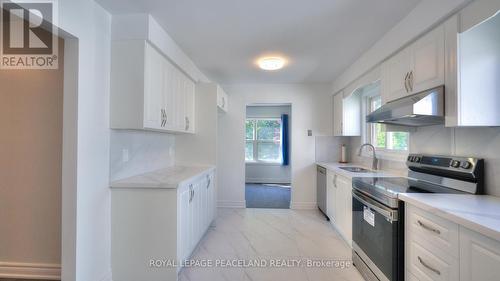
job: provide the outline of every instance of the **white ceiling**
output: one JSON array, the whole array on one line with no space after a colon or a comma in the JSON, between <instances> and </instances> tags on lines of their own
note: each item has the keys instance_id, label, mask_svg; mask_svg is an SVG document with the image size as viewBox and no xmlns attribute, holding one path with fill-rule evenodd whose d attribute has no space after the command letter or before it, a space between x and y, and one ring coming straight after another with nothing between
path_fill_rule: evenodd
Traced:
<instances>
[{"instance_id":1,"label":"white ceiling","mask_svg":"<svg viewBox=\"0 0 500 281\"><path fill-rule=\"evenodd\" d=\"M144 12L149 13L158 21L195 63L210 79L223 84L248 83L281 83L330 82L367 50L384 34L414 8L420 0L237 0L96 0L105 8L113 14ZM257 69L254 64L255 57L269 53L283 54L290 59L290 64L282 70L275 72L267 72Z\"/></svg>"}]
</instances>

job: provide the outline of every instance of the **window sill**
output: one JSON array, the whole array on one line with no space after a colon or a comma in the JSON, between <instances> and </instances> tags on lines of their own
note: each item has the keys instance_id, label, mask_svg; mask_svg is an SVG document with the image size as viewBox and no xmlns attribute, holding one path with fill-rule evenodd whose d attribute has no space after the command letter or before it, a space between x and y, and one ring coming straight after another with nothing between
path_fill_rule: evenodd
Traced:
<instances>
[{"instance_id":1,"label":"window sill","mask_svg":"<svg viewBox=\"0 0 500 281\"><path fill-rule=\"evenodd\" d=\"M273 162L255 161L246 161L245 164L248 165L268 166L282 166L281 162Z\"/></svg>"}]
</instances>

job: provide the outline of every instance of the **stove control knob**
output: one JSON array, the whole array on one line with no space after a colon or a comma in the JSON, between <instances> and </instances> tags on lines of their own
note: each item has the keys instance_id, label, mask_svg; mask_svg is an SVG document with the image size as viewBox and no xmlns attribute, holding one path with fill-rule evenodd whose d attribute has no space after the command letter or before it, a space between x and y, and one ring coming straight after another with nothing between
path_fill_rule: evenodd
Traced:
<instances>
[{"instance_id":1,"label":"stove control knob","mask_svg":"<svg viewBox=\"0 0 500 281\"><path fill-rule=\"evenodd\" d=\"M473 166L472 165L469 161L465 161L461 163L461 168L465 169L469 169Z\"/></svg>"},{"instance_id":2,"label":"stove control knob","mask_svg":"<svg viewBox=\"0 0 500 281\"><path fill-rule=\"evenodd\" d=\"M414 162L420 162L421 158L419 156L415 156L417 157L414 157Z\"/></svg>"},{"instance_id":3,"label":"stove control knob","mask_svg":"<svg viewBox=\"0 0 500 281\"><path fill-rule=\"evenodd\" d=\"M459 168L460 166L460 161L456 160L452 160L451 165L451 167L455 168Z\"/></svg>"},{"instance_id":4,"label":"stove control knob","mask_svg":"<svg viewBox=\"0 0 500 281\"><path fill-rule=\"evenodd\" d=\"M414 157L410 155L409 157L408 155L407 161L412 162L413 162L413 159Z\"/></svg>"}]
</instances>

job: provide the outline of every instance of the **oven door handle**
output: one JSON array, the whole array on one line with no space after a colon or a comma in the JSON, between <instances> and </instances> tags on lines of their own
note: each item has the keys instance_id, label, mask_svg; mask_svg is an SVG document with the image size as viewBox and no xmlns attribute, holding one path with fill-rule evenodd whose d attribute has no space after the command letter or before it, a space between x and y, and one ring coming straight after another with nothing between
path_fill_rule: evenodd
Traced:
<instances>
[{"instance_id":1,"label":"oven door handle","mask_svg":"<svg viewBox=\"0 0 500 281\"><path fill-rule=\"evenodd\" d=\"M383 205L353 189L352 196L366 206L380 214L386 218L391 222L398 221L398 211L389 208L384 206Z\"/></svg>"}]
</instances>

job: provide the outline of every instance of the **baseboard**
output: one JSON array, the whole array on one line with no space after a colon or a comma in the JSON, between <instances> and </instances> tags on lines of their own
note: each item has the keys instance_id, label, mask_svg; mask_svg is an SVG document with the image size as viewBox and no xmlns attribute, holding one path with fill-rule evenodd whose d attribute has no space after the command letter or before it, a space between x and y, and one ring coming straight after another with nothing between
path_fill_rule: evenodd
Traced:
<instances>
[{"instance_id":1,"label":"baseboard","mask_svg":"<svg viewBox=\"0 0 500 281\"><path fill-rule=\"evenodd\" d=\"M61 264L28 263L10 262L0 262L0 278L28 279L53 280L61 280Z\"/></svg>"},{"instance_id":2,"label":"baseboard","mask_svg":"<svg viewBox=\"0 0 500 281\"><path fill-rule=\"evenodd\" d=\"M290 207L291 209L304 210L310 210L317 209L317 203L315 202L291 202Z\"/></svg>"},{"instance_id":3,"label":"baseboard","mask_svg":"<svg viewBox=\"0 0 500 281\"><path fill-rule=\"evenodd\" d=\"M218 201L217 206L220 208L246 208L246 201Z\"/></svg>"},{"instance_id":4,"label":"baseboard","mask_svg":"<svg viewBox=\"0 0 500 281\"><path fill-rule=\"evenodd\" d=\"M271 178L265 179L267 178L249 178L244 181L247 183L252 183L271 184L290 184L290 180L284 179L275 179Z\"/></svg>"},{"instance_id":5,"label":"baseboard","mask_svg":"<svg viewBox=\"0 0 500 281\"><path fill-rule=\"evenodd\" d=\"M98 280L99 281L112 281L112 272L110 268L108 271L101 276Z\"/></svg>"}]
</instances>

